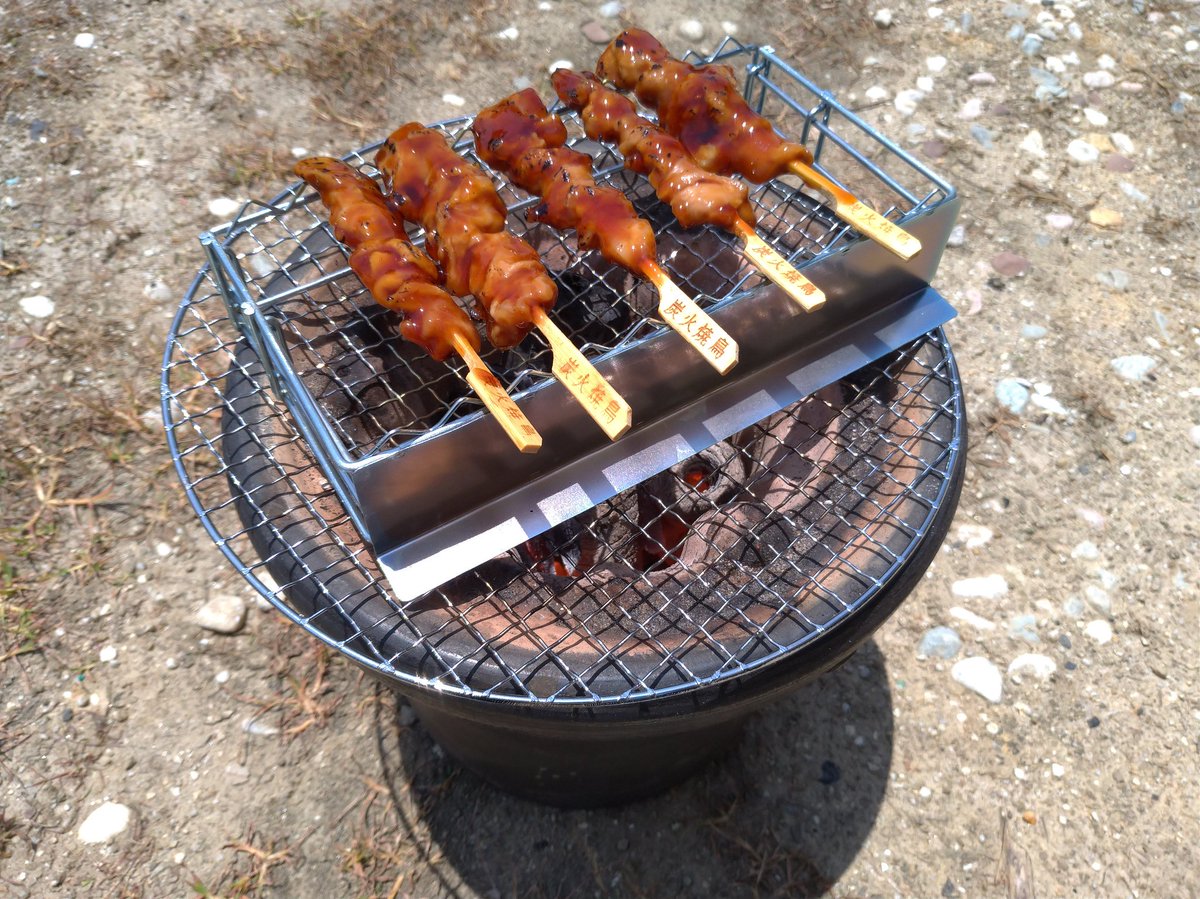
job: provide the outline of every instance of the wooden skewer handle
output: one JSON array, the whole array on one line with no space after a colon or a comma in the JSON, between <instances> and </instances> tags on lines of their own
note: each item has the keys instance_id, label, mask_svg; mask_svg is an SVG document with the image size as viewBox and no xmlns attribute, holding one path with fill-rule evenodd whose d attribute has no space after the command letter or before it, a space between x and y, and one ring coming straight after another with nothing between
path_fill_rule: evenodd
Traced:
<instances>
[{"instance_id":1,"label":"wooden skewer handle","mask_svg":"<svg viewBox=\"0 0 1200 899\"><path fill-rule=\"evenodd\" d=\"M810 167L798 161L790 164L790 169L808 185L829 194L834 200L836 214L866 236L875 241L906 261L922 249L920 241L878 212L872 209L856 197Z\"/></svg>"},{"instance_id":2,"label":"wooden skewer handle","mask_svg":"<svg viewBox=\"0 0 1200 899\"><path fill-rule=\"evenodd\" d=\"M468 369L466 380L516 447L523 453L535 453L542 447L542 438L504 388L470 344L456 334L452 339L456 350L463 359Z\"/></svg>"},{"instance_id":3,"label":"wooden skewer handle","mask_svg":"<svg viewBox=\"0 0 1200 899\"><path fill-rule=\"evenodd\" d=\"M729 372L738 362L740 350L736 341L700 307L678 287L665 271L656 263L649 263L644 270L645 276L655 285L659 292L658 313L670 327L683 337L707 362L723 375Z\"/></svg>"},{"instance_id":4,"label":"wooden skewer handle","mask_svg":"<svg viewBox=\"0 0 1200 899\"><path fill-rule=\"evenodd\" d=\"M805 276L798 271L755 233L752 227L743 220L738 219L734 229L744 241L747 257L766 276L785 291L791 299L807 311L811 311L823 305L826 299L825 294Z\"/></svg>"},{"instance_id":5,"label":"wooden skewer handle","mask_svg":"<svg viewBox=\"0 0 1200 899\"><path fill-rule=\"evenodd\" d=\"M549 342L553 356L552 369L554 374L611 440L615 440L629 429L632 422L632 411L628 404L581 353L542 309L535 314L533 323Z\"/></svg>"}]
</instances>

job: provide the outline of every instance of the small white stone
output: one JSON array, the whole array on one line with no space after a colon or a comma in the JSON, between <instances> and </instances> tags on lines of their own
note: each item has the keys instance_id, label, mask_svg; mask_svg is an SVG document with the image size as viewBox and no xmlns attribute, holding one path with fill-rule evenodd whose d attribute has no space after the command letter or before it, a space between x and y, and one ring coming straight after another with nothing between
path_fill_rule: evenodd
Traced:
<instances>
[{"instance_id":1,"label":"small white stone","mask_svg":"<svg viewBox=\"0 0 1200 899\"><path fill-rule=\"evenodd\" d=\"M1044 61L1045 68L1052 73L1059 74L1065 73L1067 67L1065 61L1060 57L1051 55L1046 57Z\"/></svg>"},{"instance_id":2,"label":"small white stone","mask_svg":"<svg viewBox=\"0 0 1200 899\"><path fill-rule=\"evenodd\" d=\"M915 113L918 103L925 97L925 93L919 90L911 89L905 89L898 92L894 100L894 108L904 116L910 116Z\"/></svg>"},{"instance_id":3,"label":"small white stone","mask_svg":"<svg viewBox=\"0 0 1200 899\"><path fill-rule=\"evenodd\" d=\"M889 28L893 24L894 18L894 14L892 10L888 8L882 8L875 12L873 19L876 25L881 28Z\"/></svg>"},{"instance_id":4,"label":"small white stone","mask_svg":"<svg viewBox=\"0 0 1200 899\"><path fill-rule=\"evenodd\" d=\"M1193 53L1200 49L1200 41L1193 39L1185 42L1184 47L1185 52Z\"/></svg>"},{"instance_id":5,"label":"small white stone","mask_svg":"<svg viewBox=\"0 0 1200 899\"><path fill-rule=\"evenodd\" d=\"M452 106L460 107L465 105L465 99L461 96L450 92L442 94L442 102Z\"/></svg>"},{"instance_id":6,"label":"small white stone","mask_svg":"<svg viewBox=\"0 0 1200 899\"><path fill-rule=\"evenodd\" d=\"M1016 657L1008 666L1007 673L1010 678L1018 682L1021 677L1032 677L1040 681L1045 681L1050 679L1056 671L1057 665L1054 659L1042 654L1032 653L1026 653Z\"/></svg>"},{"instance_id":7,"label":"small white stone","mask_svg":"<svg viewBox=\"0 0 1200 899\"><path fill-rule=\"evenodd\" d=\"M677 30L681 36L689 40L697 41L703 38L706 30L704 24L696 19L684 19L678 23Z\"/></svg>"},{"instance_id":8,"label":"small white stone","mask_svg":"<svg viewBox=\"0 0 1200 899\"><path fill-rule=\"evenodd\" d=\"M1075 223L1073 216L1065 213L1047 213L1044 218L1048 226L1057 230L1064 230L1073 226Z\"/></svg>"},{"instance_id":9,"label":"small white stone","mask_svg":"<svg viewBox=\"0 0 1200 899\"><path fill-rule=\"evenodd\" d=\"M95 844L108 842L127 828L131 817L131 810L123 804L106 801L91 812L79 827L78 836L81 841L88 844Z\"/></svg>"},{"instance_id":10,"label":"small white stone","mask_svg":"<svg viewBox=\"0 0 1200 899\"><path fill-rule=\"evenodd\" d=\"M941 17L944 13L944 10L940 7L936 6L932 6L927 9L927 16L932 19Z\"/></svg>"},{"instance_id":11,"label":"small white stone","mask_svg":"<svg viewBox=\"0 0 1200 899\"><path fill-rule=\"evenodd\" d=\"M224 197L219 197L212 200L208 203L208 209L211 215L222 220L229 220L240 209L242 204L236 200Z\"/></svg>"},{"instance_id":12,"label":"small white stone","mask_svg":"<svg viewBox=\"0 0 1200 899\"><path fill-rule=\"evenodd\" d=\"M1031 130L1022 140L1019 145L1019 149L1036 157L1044 158L1048 155L1045 150L1043 137L1039 130Z\"/></svg>"},{"instance_id":13,"label":"small white stone","mask_svg":"<svg viewBox=\"0 0 1200 899\"><path fill-rule=\"evenodd\" d=\"M1102 54L1097 61L1097 66L1102 70L1113 70L1116 66L1116 62L1113 57L1107 54Z\"/></svg>"},{"instance_id":14,"label":"small white stone","mask_svg":"<svg viewBox=\"0 0 1200 899\"><path fill-rule=\"evenodd\" d=\"M1013 771L1015 779L1022 780L1026 780L1028 776L1026 771L1021 767L1014 767Z\"/></svg>"},{"instance_id":15,"label":"small white stone","mask_svg":"<svg viewBox=\"0 0 1200 899\"><path fill-rule=\"evenodd\" d=\"M165 667L169 670L174 670L178 668L178 664L177 660L173 657L168 657L165 661Z\"/></svg>"},{"instance_id":16,"label":"small white stone","mask_svg":"<svg viewBox=\"0 0 1200 899\"><path fill-rule=\"evenodd\" d=\"M928 76L919 76L916 81L917 88L924 93L927 94L933 91L934 87L934 82L932 78Z\"/></svg>"},{"instance_id":17,"label":"small white stone","mask_svg":"<svg viewBox=\"0 0 1200 899\"><path fill-rule=\"evenodd\" d=\"M309 150L302 146L293 146L290 151L292 156L298 159L307 157L309 154Z\"/></svg>"},{"instance_id":18,"label":"small white stone","mask_svg":"<svg viewBox=\"0 0 1200 899\"><path fill-rule=\"evenodd\" d=\"M567 59L560 59L552 62L548 67L548 72L552 74L559 69L574 69L575 67L574 63Z\"/></svg>"},{"instance_id":19,"label":"small white stone","mask_svg":"<svg viewBox=\"0 0 1200 899\"><path fill-rule=\"evenodd\" d=\"M1099 644L1106 644L1113 639L1113 630L1111 625L1107 620L1097 619L1088 623L1083 630L1085 634Z\"/></svg>"},{"instance_id":20,"label":"small white stone","mask_svg":"<svg viewBox=\"0 0 1200 899\"><path fill-rule=\"evenodd\" d=\"M42 295L33 296L22 298L19 302L20 307L24 313L36 318L46 318L53 314L55 310L55 304L49 297Z\"/></svg>"},{"instance_id":21,"label":"small white stone","mask_svg":"<svg viewBox=\"0 0 1200 899\"><path fill-rule=\"evenodd\" d=\"M979 656L973 656L961 660L951 667L951 676L956 682L978 694L993 703L999 703L1002 697L1003 679L998 668L989 659Z\"/></svg>"},{"instance_id":22,"label":"small white stone","mask_svg":"<svg viewBox=\"0 0 1200 899\"><path fill-rule=\"evenodd\" d=\"M963 104L958 113L958 117L964 119L968 120L976 118L982 114L983 108L982 102L979 98L971 97Z\"/></svg>"},{"instance_id":23,"label":"small white stone","mask_svg":"<svg viewBox=\"0 0 1200 899\"><path fill-rule=\"evenodd\" d=\"M84 32L76 35L74 39L74 46L83 49L89 49L93 47L95 43L95 36L91 33Z\"/></svg>"},{"instance_id":24,"label":"small white stone","mask_svg":"<svg viewBox=\"0 0 1200 899\"><path fill-rule=\"evenodd\" d=\"M222 685L226 683L230 680L230 672L227 670L220 670L214 677L214 681L218 684Z\"/></svg>"},{"instance_id":25,"label":"small white stone","mask_svg":"<svg viewBox=\"0 0 1200 899\"><path fill-rule=\"evenodd\" d=\"M967 79L970 84L985 85L995 84L997 80L995 76L991 73L986 71L981 71L970 74Z\"/></svg>"},{"instance_id":26,"label":"small white stone","mask_svg":"<svg viewBox=\"0 0 1200 899\"><path fill-rule=\"evenodd\" d=\"M223 634L233 634L240 630L245 622L246 612L246 603L241 597L233 594L216 594L197 610L194 620L201 628Z\"/></svg>"},{"instance_id":27,"label":"small white stone","mask_svg":"<svg viewBox=\"0 0 1200 899\"><path fill-rule=\"evenodd\" d=\"M1067 152L1071 159L1076 162L1082 164L1091 164L1096 162L1100 156L1100 151L1096 147L1084 140L1080 139L1075 139L1068 143Z\"/></svg>"},{"instance_id":28,"label":"small white stone","mask_svg":"<svg viewBox=\"0 0 1200 899\"><path fill-rule=\"evenodd\" d=\"M950 617L969 625L981 631L992 631L996 629L996 624L964 608L955 606L947 610Z\"/></svg>"},{"instance_id":29,"label":"small white stone","mask_svg":"<svg viewBox=\"0 0 1200 899\"><path fill-rule=\"evenodd\" d=\"M1052 775L1056 778L1062 778L1065 774L1065 770L1064 766L1058 763L1052 763L1051 770Z\"/></svg>"},{"instance_id":30,"label":"small white stone","mask_svg":"<svg viewBox=\"0 0 1200 899\"><path fill-rule=\"evenodd\" d=\"M179 865L183 864L186 857L186 853L182 851L177 851L173 856L173 860L175 864Z\"/></svg>"},{"instance_id":31,"label":"small white stone","mask_svg":"<svg viewBox=\"0 0 1200 899\"><path fill-rule=\"evenodd\" d=\"M955 530L955 540L961 543L968 549L977 549L982 547L993 539L994 533L990 527L972 524L960 524Z\"/></svg>"},{"instance_id":32,"label":"small white stone","mask_svg":"<svg viewBox=\"0 0 1200 899\"><path fill-rule=\"evenodd\" d=\"M155 546L155 553L161 558L169 557L172 553L173 549L171 545L163 541L158 541Z\"/></svg>"},{"instance_id":33,"label":"small white stone","mask_svg":"<svg viewBox=\"0 0 1200 899\"><path fill-rule=\"evenodd\" d=\"M732 36L737 34L739 29L737 23L727 20L721 20L720 25L723 32L727 35Z\"/></svg>"},{"instance_id":34,"label":"small white stone","mask_svg":"<svg viewBox=\"0 0 1200 899\"><path fill-rule=\"evenodd\" d=\"M1004 577L998 574L984 576L957 580L952 585L952 592L956 597L971 598L995 599L1008 593L1008 586Z\"/></svg>"},{"instance_id":35,"label":"small white stone","mask_svg":"<svg viewBox=\"0 0 1200 899\"><path fill-rule=\"evenodd\" d=\"M1070 554L1072 558L1091 561L1100 559L1100 553L1098 548L1095 543L1089 540L1085 540L1076 545Z\"/></svg>"},{"instance_id":36,"label":"small white stone","mask_svg":"<svg viewBox=\"0 0 1200 899\"><path fill-rule=\"evenodd\" d=\"M890 92L885 88L878 85L874 85L867 89L864 95L868 101L875 102L884 101L890 96Z\"/></svg>"},{"instance_id":37,"label":"small white stone","mask_svg":"<svg viewBox=\"0 0 1200 899\"><path fill-rule=\"evenodd\" d=\"M1085 73L1082 77L1083 82L1087 87L1097 89L1111 87L1115 82L1115 78L1110 71L1093 71Z\"/></svg>"},{"instance_id":38,"label":"small white stone","mask_svg":"<svg viewBox=\"0 0 1200 899\"><path fill-rule=\"evenodd\" d=\"M510 26L496 33L495 37L506 40L515 40L519 37L520 31L514 26Z\"/></svg>"},{"instance_id":39,"label":"small white stone","mask_svg":"<svg viewBox=\"0 0 1200 899\"><path fill-rule=\"evenodd\" d=\"M105 663L110 663L116 660L117 654L117 649L113 646L109 645L101 649L99 653L99 661Z\"/></svg>"},{"instance_id":40,"label":"small white stone","mask_svg":"<svg viewBox=\"0 0 1200 899\"><path fill-rule=\"evenodd\" d=\"M614 19L619 17L624 10L624 5L616 0L611 0L599 6L598 14L604 18Z\"/></svg>"},{"instance_id":41,"label":"small white stone","mask_svg":"<svg viewBox=\"0 0 1200 899\"><path fill-rule=\"evenodd\" d=\"M1115 148L1121 153L1127 156L1132 156L1135 152L1135 145L1129 136L1121 132L1112 132L1109 137Z\"/></svg>"},{"instance_id":42,"label":"small white stone","mask_svg":"<svg viewBox=\"0 0 1200 899\"><path fill-rule=\"evenodd\" d=\"M1088 123L1096 127L1102 127L1108 124L1109 120L1108 116L1101 111L1092 107L1088 107L1083 110L1084 116Z\"/></svg>"},{"instance_id":43,"label":"small white stone","mask_svg":"<svg viewBox=\"0 0 1200 899\"><path fill-rule=\"evenodd\" d=\"M1141 381L1148 374L1156 368L1158 364L1157 360L1143 354L1135 354L1112 359L1110 365L1119 376L1126 380L1133 381Z\"/></svg>"},{"instance_id":44,"label":"small white stone","mask_svg":"<svg viewBox=\"0 0 1200 899\"><path fill-rule=\"evenodd\" d=\"M936 55L925 58L926 67L932 74L938 74L944 71L947 65L947 60L945 56Z\"/></svg>"},{"instance_id":45,"label":"small white stone","mask_svg":"<svg viewBox=\"0 0 1200 899\"><path fill-rule=\"evenodd\" d=\"M144 295L148 298L156 302L162 303L171 301L174 297L174 291L165 283L158 279L154 279L144 287Z\"/></svg>"},{"instance_id":46,"label":"small white stone","mask_svg":"<svg viewBox=\"0 0 1200 899\"><path fill-rule=\"evenodd\" d=\"M1200 448L1200 425L1196 425L1189 429L1188 436L1192 443L1198 448Z\"/></svg>"}]
</instances>

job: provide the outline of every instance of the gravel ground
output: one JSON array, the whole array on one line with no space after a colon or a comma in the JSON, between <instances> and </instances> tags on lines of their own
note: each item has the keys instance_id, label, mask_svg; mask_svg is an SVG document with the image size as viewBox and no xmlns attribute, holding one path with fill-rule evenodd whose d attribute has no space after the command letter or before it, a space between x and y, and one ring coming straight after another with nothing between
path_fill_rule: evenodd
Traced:
<instances>
[{"instance_id":1,"label":"gravel ground","mask_svg":"<svg viewBox=\"0 0 1200 899\"><path fill-rule=\"evenodd\" d=\"M1200 514L1200 265L1197 261L1200 7L1194 0L846 4L710 3L610 4L505 0L397 12L357 3L0 2L0 388L5 442L0 448L0 891L19 896L662 896L1198 896L1198 539ZM733 756L664 796L624 809L578 812L544 809L499 795L444 757L409 711L257 602L210 544L181 495L163 445L156 387L158 361L171 314L202 260L194 236L230 215L230 201L271 194L286 180L294 149L345 152L407 119L434 120L478 108L526 79L548 96L547 65L561 58L585 66L624 21L667 35L672 49L712 46L733 24L740 39L769 42L961 188L964 214L936 282L961 313L947 329L964 374L973 438L964 497L950 538L921 586L850 664L755 719Z\"/></svg>"}]
</instances>

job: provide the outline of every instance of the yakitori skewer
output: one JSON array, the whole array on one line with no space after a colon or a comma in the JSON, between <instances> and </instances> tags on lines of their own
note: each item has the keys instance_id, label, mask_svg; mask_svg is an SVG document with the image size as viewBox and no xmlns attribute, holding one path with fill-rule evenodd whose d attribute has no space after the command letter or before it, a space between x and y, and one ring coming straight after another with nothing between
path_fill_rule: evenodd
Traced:
<instances>
[{"instance_id":1,"label":"yakitori skewer","mask_svg":"<svg viewBox=\"0 0 1200 899\"><path fill-rule=\"evenodd\" d=\"M678 139L639 114L636 105L623 95L604 86L594 74L559 69L551 76L555 91L566 104L579 111L588 137L617 143L628 169L646 175L660 200L668 204L683 227L708 224L734 232L744 240L748 259L807 311L824 304L825 294L759 237L753 230L754 214L745 184L733 179L707 172L697 164Z\"/></svg>"},{"instance_id":2,"label":"yakitori skewer","mask_svg":"<svg viewBox=\"0 0 1200 899\"><path fill-rule=\"evenodd\" d=\"M650 280L660 292L658 310L663 319L723 375L738 362L738 344L702 309L677 286L658 262L656 244L651 224L638 216L623 191L597 185L592 176L592 157L564 146L568 132L559 117L550 114L532 87L509 96L476 115L472 128L479 157L524 189L543 199L526 214L530 220L545 222L558 229L576 229L581 247L598 250L606 259Z\"/></svg>"},{"instance_id":3,"label":"yakitori skewer","mask_svg":"<svg viewBox=\"0 0 1200 899\"><path fill-rule=\"evenodd\" d=\"M628 29L616 37L603 51L597 65L597 75L624 90L633 90L640 101L657 111L660 124L677 137L705 169L718 174L738 174L758 184L791 171L810 186L831 196L837 216L902 258L908 260L922 248L919 240L812 167L813 157L803 145L782 139L767 120L751 108L738 90L731 69L721 65L692 65L672 57L659 41L643 29Z\"/></svg>"},{"instance_id":4,"label":"yakitori skewer","mask_svg":"<svg viewBox=\"0 0 1200 899\"><path fill-rule=\"evenodd\" d=\"M351 250L348 263L378 303L403 314L399 332L406 339L422 347L435 360L444 361L452 351L461 356L467 367L466 379L518 449L524 453L537 452L543 440L479 356L480 340L473 323L449 294L438 286L441 277L433 260L407 242L403 225L395 220L375 182L344 162L328 157L312 157L297 162L294 172L319 192L328 210L336 239Z\"/></svg>"},{"instance_id":5,"label":"yakitori skewer","mask_svg":"<svg viewBox=\"0 0 1200 899\"><path fill-rule=\"evenodd\" d=\"M379 150L374 161L390 187L389 206L406 219L418 223L425 231L427 244L439 262L451 292L474 296L486 314L490 341L498 347L515 346L530 329L537 327L549 343L553 353L552 372L604 431L614 441L631 426L631 408L546 314L558 295L556 287L532 246L506 230L507 211L490 178L480 169L456 154L440 133L411 122L394 132Z\"/></svg>"}]
</instances>

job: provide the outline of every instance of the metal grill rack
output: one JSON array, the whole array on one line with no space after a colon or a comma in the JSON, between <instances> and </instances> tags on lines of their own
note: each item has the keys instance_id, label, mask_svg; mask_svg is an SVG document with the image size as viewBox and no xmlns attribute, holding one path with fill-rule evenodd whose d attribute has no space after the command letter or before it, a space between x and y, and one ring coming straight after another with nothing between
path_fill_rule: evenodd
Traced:
<instances>
[{"instance_id":1,"label":"metal grill rack","mask_svg":"<svg viewBox=\"0 0 1200 899\"><path fill-rule=\"evenodd\" d=\"M603 704L684 692L769 665L852 617L895 578L946 499L961 458L962 400L954 364L940 332L909 342L932 325L916 313L957 209L953 190L765 49L727 42L710 58L747 67L746 93L791 136L804 138L826 175L846 182L922 239L926 249L907 265L853 235L820 203L784 179L754 191L760 233L816 280L824 274L835 315L796 318L794 327L838 329L838 316L863 317L864 308L892 304L898 309L876 332L893 340L872 355L883 357L852 376L842 377L872 357L845 353L808 385L833 384L798 404L782 400L692 448L696 455L575 507L522 547L498 554L409 604L396 601L364 536L376 525L362 477L385 466L413 465L432 442L468 438L485 419L458 366L433 363L397 337L393 314L371 304L324 224L323 209L301 184L266 203L249 203L230 226L202 237L210 259L177 312L163 361L163 404L168 440L190 501L213 539L238 570L289 618L367 667L399 683L454 695L506 701ZM715 403L712 376L701 360L663 360L663 347L676 340L654 316L653 290L544 226L528 227L520 213L532 200L498 179L514 228L538 247L561 287L555 318L615 384L641 352ZM624 171L611 150L588 142L571 116L572 144L595 156L597 181L619 186L654 223L664 267L718 316L759 328L762 359L743 353L748 390L792 335L780 327L781 301L723 233L679 231L642 180ZM549 354L533 340L485 358L522 405L550 404ZM625 390L632 406L668 421L678 410ZM437 125L464 151L467 118ZM595 450L587 442L569 447L568 464ZM369 147L346 158L371 173ZM586 420L561 429L590 435Z\"/></svg>"}]
</instances>

